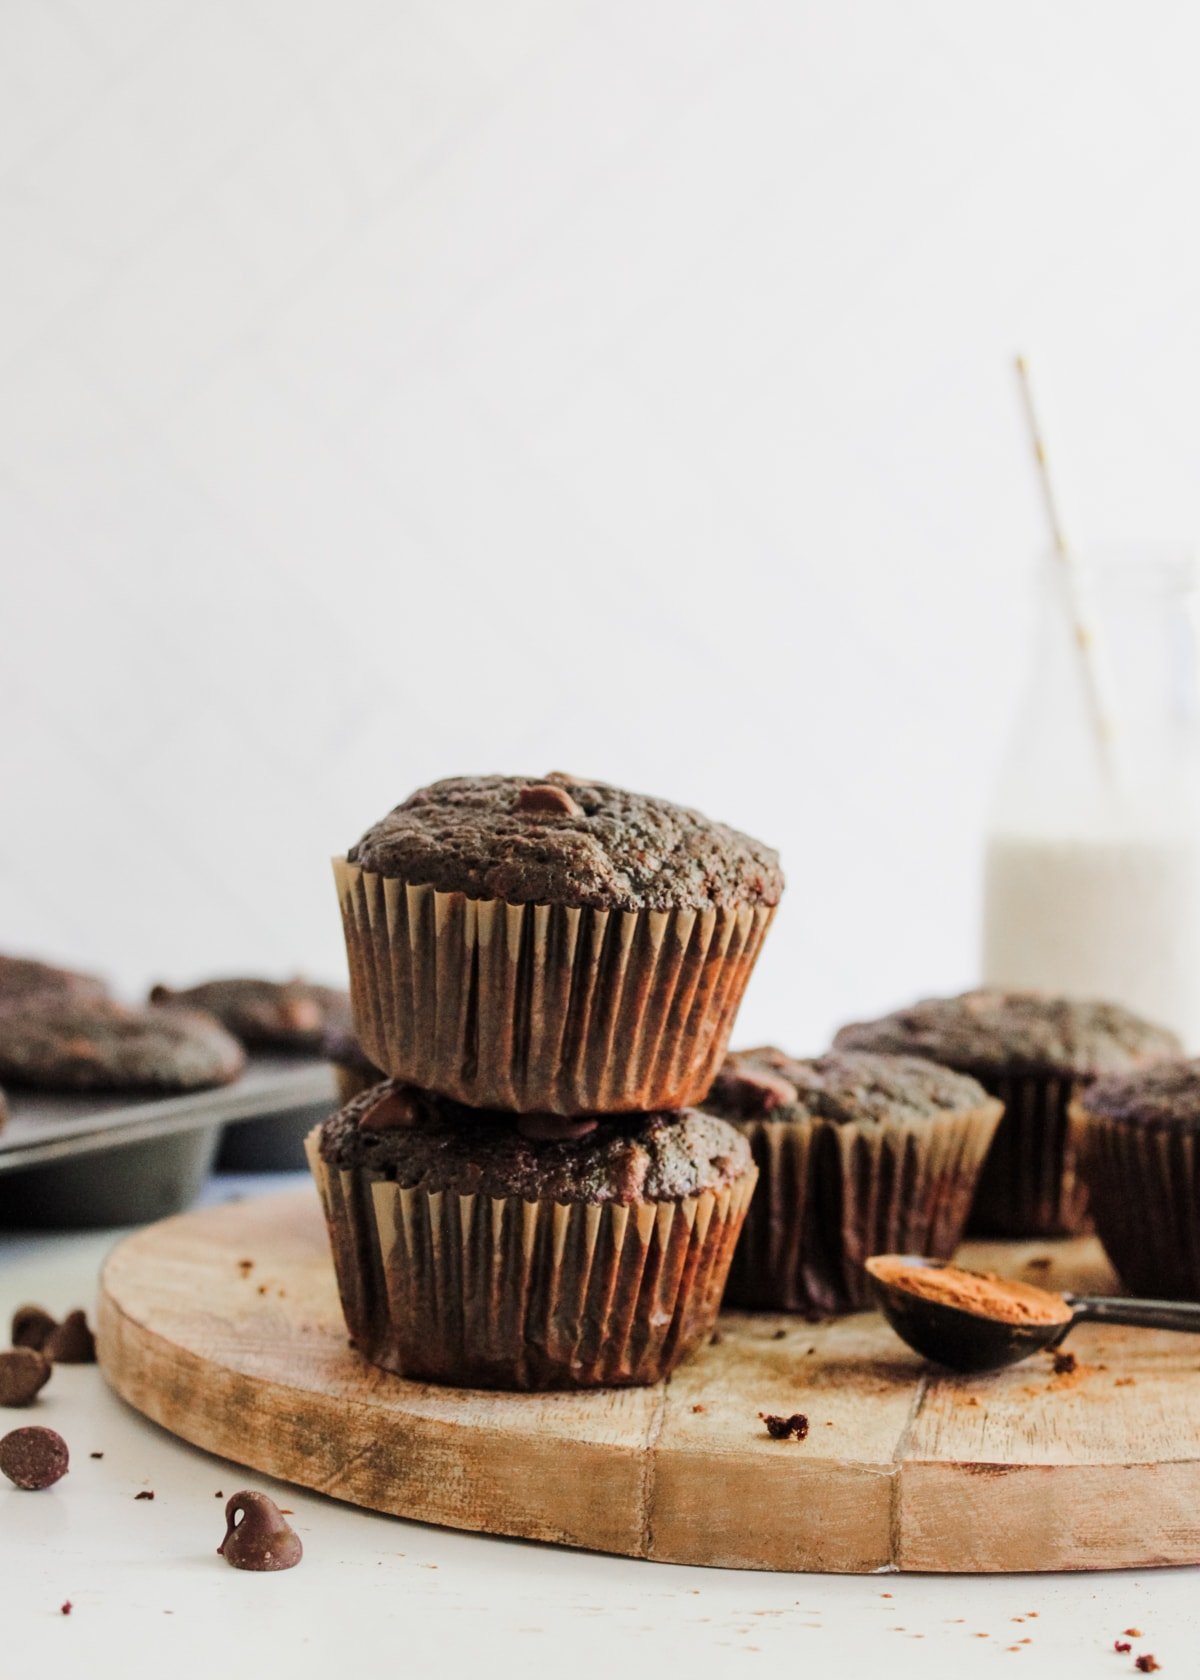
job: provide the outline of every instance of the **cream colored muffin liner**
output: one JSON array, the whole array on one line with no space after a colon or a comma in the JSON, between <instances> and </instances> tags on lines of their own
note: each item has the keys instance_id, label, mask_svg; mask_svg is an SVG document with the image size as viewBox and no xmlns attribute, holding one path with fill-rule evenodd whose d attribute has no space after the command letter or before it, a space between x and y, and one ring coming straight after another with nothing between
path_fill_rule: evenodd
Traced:
<instances>
[{"instance_id":1,"label":"cream colored muffin liner","mask_svg":"<svg viewBox=\"0 0 1200 1680\"><path fill-rule=\"evenodd\" d=\"M355 1029L366 1054L389 1074L476 1107L568 1114L679 1109L706 1095L724 1055L732 1023L775 907L759 906L701 912L620 912L479 900L386 878L339 858L334 862L347 946Z\"/></svg>"},{"instance_id":2,"label":"cream colored muffin liner","mask_svg":"<svg viewBox=\"0 0 1200 1680\"><path fill-rule=\"evenodd\" d=\"M982 1164L1002 1111L997 1101L976 1109L937 1116L920 1123L837 1123L823 1119L731 1121L747 1136L761 1179L730 1271L726 1305L825 1314L865 1309L873 1301L862 1263L874 1253L906 1253L949 1259L961 1239Z\"/></svg>"},{"instance_id":3,"label":"cream colored muffin liner","mask_svg":"<svg viewBox=\"0 0 1200 1680\"><path fill-rule=\"evenodd\" d=\"M1076 1099L1071 1108L1071 1133L1081 1176L1087 1185L1096 1232L1123 1284L1135 1294L1163 1298L1200 1300L1200 1141L1192 1129L1122 1122L1089 1113L1084 1100Z\"/></svg>"},{"instance_id":4,"label":"cream colored muffin liner","mask_svg":"<svg viewBox=\"0 0 1200 1680\"><path fill-rule=\"evenodd\" d=\"M408 1189L364 1171L334 1168L320 1159L318 1127L305 1143L324 1206L344 1313L354 1345L369 1361L406 1377L455 1385L534 1390L654 1383L708 1337L716 1320L731 1258L758 1173L752 1167L732 1185L676 1202L637 1205L571 1204Z\"/></svg>"},{"instance_id":5,"label":"cream colored muffin liner","mask_svg":"<svg viewBox=\"0 0 1200 1680\"><path fill-rule=\"evenodd\" d=\"M970 1071L1004 1106L1004 1115L985 1163L968 1226L972 1234L1018 1239L1078 1234L1091 1229L1086 1188L1079 1175L1070 1136L1069 1110L1077 1083L1069 1078L1038 1074L998 1075L991 1071Z\"/></svg>"},{"instance_id":6,"label":"cream colored muffin liner","mask_svg":"<svg viewBox=\"0 0 1200 1680\"><path fill-rule=\"evenodd\" d=\"M381 1081L384 1075L376 1073L369 1073L355 1065L333 1061L333 1066L338 1097L339 1107L343 1107L355 1097Z\"/></svg>"}]
</instances>

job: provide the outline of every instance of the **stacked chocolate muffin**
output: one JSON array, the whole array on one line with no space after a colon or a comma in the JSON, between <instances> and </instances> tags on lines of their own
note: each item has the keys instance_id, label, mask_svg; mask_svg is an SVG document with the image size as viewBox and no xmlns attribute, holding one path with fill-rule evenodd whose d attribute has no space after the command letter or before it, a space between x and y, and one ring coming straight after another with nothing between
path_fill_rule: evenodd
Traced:
<instances>
[{"instance_id":1,"label":"stacked chocolate muffin","mask_svg":"<svg viewBox=\"0 0 1200 1680\"><path fill-rule=\"evenodd\" d=\"M734 1016L784 884L775 852L744 835L662 800L555 773L542 778L493 776L442 781L409 797L335 864L349 959L355 1031L365 1056L390 1078L357 1097L310 1138L309 1155L325 1207L343 1305L353 1341L369 1360L406 1376L497 1387L550 1388L655 1382L710 1331L757 1172L745 1139L723 1120L688 1108L707 1093L723 1058Z\"/></svg>"}]
</instances>

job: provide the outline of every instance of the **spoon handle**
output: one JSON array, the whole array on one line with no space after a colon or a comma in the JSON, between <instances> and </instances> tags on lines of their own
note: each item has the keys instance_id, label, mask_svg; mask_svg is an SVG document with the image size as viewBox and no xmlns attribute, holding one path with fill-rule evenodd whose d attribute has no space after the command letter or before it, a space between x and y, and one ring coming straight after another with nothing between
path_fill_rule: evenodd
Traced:
<instances>
[{"instance_id":1,"label":"spoon handle","mask_svg":"<svg viewBox=\"0 0 1200 1680\"><path fill-rule=\"evenodd\" d=\"M1069 1297L1076 1322L1087 1320L1115 1324L1200 1334L1200 1303L1177 1302L1115 1297Z\"/></svg>"}]
</instances>

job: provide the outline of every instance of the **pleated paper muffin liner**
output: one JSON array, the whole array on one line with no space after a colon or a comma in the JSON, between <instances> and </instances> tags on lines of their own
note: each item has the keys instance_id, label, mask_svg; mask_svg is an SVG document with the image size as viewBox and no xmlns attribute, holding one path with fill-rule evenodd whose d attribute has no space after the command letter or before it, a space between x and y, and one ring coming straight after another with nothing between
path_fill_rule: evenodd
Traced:
<instances>
[{"instance_id":1,"label":"pleated paper muffin liner","mask_svg":"<svg viewBox=\"0 0 1200 1680\"><path fill-rule=\"evenodd\" d=\"M1200 1142L1195 1131L1185 1127L1124 1123L1091 1113L1078 1098L1071 1109L1072 1135L1082 1177L1086 1181L1096 1233L1122 1282L1133 1294L1164 1298L1200 1300Z\"/></svg>"},{"instance_id":2,"label":"pleated paper muffin liner","mask_svg":"<svg viewBox=\"0 0 1200 1680\"><path fill-rule=\"evenodd\" d=\"M342 1063L334 1061L333 1065L338 1098L338 1106L343 1107L355 1097L380 1082L383 1076L376 1071L370 1072L349 1063Z\"/></svg>"},{"instance_id":3,"label":"pleated paper muffin liner","mask_svg":"<svg viewBox=\"0 0 1200 1680\"><path fill-rule=\"evenodd\" d=\"M367 1055L390 1075L477 1107L570 1114L682 1109L706 1094L724 1055L732 1023L775 907L754 904L707 911L621 912L480 900L403 883L334 859L347 946L356 1032Z\"/></svg>"},{"instance_id":4,"label":"pleated paper muffin liner","mask_svg":"<svg viewBox=\"0 0 1200 1680\"><path fill-rule=\"evenodd\" d=\"M1087 1191L1079 1175L1070 1135L1069 1108L1079 1083L1069 1078L1043 1074L1001 1074L971 1069L972 1074L1004 1105L1004 1113L983 1170L967 1230L972 1234L1012 1238L1053 1237L1090 1231Z\"/></svg>"},{"instance_id":5,"label":"pleated paper muffin liner","mask_svg":"<svg viewBox=\"0 0 1200 1680\"><path fill-rule=\"evenodd\" d=\"M676 1202L649 1204L571 1204L410 1189L366 1171L335 1168L319 1157L319 1127L306 1141L307 1154L324 1206L344 1313L354 1345L372 1363L409 1378L460 1386L539 1390L654 1384L708 1337L715 1323L731 1259L758 1173L752 1167L731 1185Z\"/></svg>"},{"instance_id":6,"label":"pleated paper muffin liner","mask_svg":"<svg viewBox=\"0 0 1200 1680\"><path fill-rule=\"evenodd\" d=\"M747 1137L761 1177L730 1272L726 1305L825 1314L860 1310L873 1304L863 1262L874 1253L906 1253L949 1259L961 1239L982 1164L1001 1112L999 1102L959 1113L946 1113L921 1122L838 1123L817 1118L732 1121Z\"/></svg>"}]
</instances>

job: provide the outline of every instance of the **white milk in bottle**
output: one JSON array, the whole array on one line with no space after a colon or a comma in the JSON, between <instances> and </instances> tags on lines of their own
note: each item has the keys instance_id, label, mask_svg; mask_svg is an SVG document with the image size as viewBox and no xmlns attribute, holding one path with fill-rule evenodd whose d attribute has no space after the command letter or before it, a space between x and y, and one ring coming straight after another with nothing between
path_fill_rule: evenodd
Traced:
<instances>
[{"instance_id":1,"label":"white milk in bottle","mask_svg":"<svg viewBox=\"0 0 1200 1680\"><path fill-rule=\"evenodd\" d=\"M1190 1052L1200 1051L1200 757L1192 562L1176 553L1115 551L1081 556L1074 563L1096 633L1114 723L1108 739L1100 739L1089 705L1061 559L1045 561L1038 645L1033 674L997 791L987 844L983 967L986 982L1117 1001L1181 1034Z\"/></svg>"}]
</instances>

